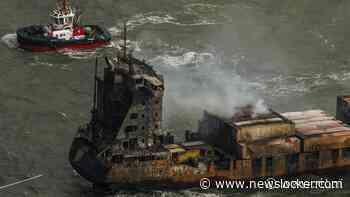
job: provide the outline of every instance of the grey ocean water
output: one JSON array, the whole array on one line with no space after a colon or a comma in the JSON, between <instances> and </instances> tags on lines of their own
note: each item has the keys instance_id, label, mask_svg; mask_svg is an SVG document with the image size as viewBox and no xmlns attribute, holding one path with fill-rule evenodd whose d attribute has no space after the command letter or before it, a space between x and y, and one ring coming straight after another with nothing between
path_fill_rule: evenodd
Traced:
<instances>
[{"instance_id":1,"label":"grey ocean water","mask_svg":"<svg viewBox=\"0 0 350 197\"><path fill-rule=\"evenodd\" d=\"M13 0L2 0L0 4L0 32L2 41L0 50L0 186L33 175L44 173L44 177L33 182L0 192L0 197L83 197L92 196L89 184L74 173L67 160L69 147L77 127L89 120L93 82L93 64L95 56L113 55L118 43L119 25L123 18L129 21L129 43L136 56L152 64L165 75L166 83L164 126L173 130L181 137L185 129L195 129L202 110L206 109L227 115L233 112L233 107L249 103L264 103L281 112L321 108L334 115L336 95L350 94L350 1L346 0L150 0L117 0L73 1L85 12L84 19L85 23L95 23L107 27L114 36L113 44L103 49L79 52L46 53L42 54L25 52L16 48L15 30L22 26L37 23L47 23L49 9L55 5L55 1ZM223 194L211 193L201 193L195 190L139 192L122 191L115 196L282 196L350 196L350 186L345 182L346 189L336 192L308 193L257 193L249 194L227 193Z\"/></svg>"}]
</instances>

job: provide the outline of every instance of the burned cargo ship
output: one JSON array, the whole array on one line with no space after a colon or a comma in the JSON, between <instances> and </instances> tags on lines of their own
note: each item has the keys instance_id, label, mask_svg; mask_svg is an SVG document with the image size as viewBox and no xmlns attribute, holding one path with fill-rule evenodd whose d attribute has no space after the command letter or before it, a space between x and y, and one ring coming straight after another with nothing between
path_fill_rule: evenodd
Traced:
<instances>
[{"instance_id":1,"label":"burned cargo ship","mask_svg":"<svg viewBox=\"0 0 350 197\"><path fill-rule=\"evenodd\" d=\"M99 186L113 186L133 188L138 186L163 187L186 187L199 186L199 182L202 178L231 180L248 179L277 176L287 176L345 168L350 166L350 128L345 124L349 122L350 96L339 96L337 104L337 119L320 110L312 110L297 112L278 113L270 109L260 114L253 113L252 106L242 108L230 118L218 116L205 111L203 119L199 123L198 132L186 132L186 140L182 142L174 142L174 136L162 129L162 100L165 87L163 77L149 65L129 55L119 55L115 58L105 58L107 65L104 69L103 77L97 76L97 59L92 114L91 121L85 126L80 128L72 144L69 157L72 167L84 178Z\"/></svg>"}]
</instances>

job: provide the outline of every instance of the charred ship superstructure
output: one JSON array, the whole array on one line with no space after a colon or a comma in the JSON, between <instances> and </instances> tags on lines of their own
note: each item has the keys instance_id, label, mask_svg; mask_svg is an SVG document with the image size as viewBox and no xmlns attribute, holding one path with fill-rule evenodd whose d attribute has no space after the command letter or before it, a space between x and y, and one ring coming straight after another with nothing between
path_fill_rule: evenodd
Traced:
<instances>
[{"instance_id":1,"label":"charred ship superstructure","mask_svg":"<svg viewBox=\"0 0 350 197\"><path fill-rule=\"evenodd\" d=\"M225 118L206 112L199 124L198 133L186 132L186 141L175 143L173 135L162 130L162 100L164 89L164 81L162 76L146 63L125 54L113 59L106 58L107 66L104 70L103 78L95 76L95 90L91 121L86 127L80 128L71 148L69 159L73 167L81 176L98 185L114 185L122 187L148 186L153 187L185 187L198 186L201 178L234 180L239 179L249 179L273 176L289 176L312 172L323 172L333 169L344 169L350 166L350 129L344 122L349 122L350 96L338 97L337 112L338 120L320 110L280 113L270 110L261 114L254 114L251 106L241 108L233 117Z\"/></svg>"}]
</instances>

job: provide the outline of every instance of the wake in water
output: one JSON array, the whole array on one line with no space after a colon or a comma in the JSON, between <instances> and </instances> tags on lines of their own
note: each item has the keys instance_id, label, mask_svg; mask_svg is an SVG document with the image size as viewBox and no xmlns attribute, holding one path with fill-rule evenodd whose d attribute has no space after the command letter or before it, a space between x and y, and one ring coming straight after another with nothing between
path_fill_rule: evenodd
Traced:
<instances>
[{"instance_id":1,"label":"wake in water","mask_svg":"<svg viewBox=\"0 0 350 197\"><path fill-rule=\"evenodd\" d=\"M2 43L6 45L7 47L12 49L14 48L18 48L18 45L17 38L16 34L8 34L4 35L1 39Z\"/></svg>"}]
</instances>

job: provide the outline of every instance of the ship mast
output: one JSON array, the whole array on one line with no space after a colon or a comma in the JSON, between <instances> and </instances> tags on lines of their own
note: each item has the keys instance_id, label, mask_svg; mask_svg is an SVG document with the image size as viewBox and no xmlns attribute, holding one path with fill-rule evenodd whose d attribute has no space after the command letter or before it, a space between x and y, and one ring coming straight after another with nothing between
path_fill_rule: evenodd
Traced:
<instances>
[{"instance_id":1,"label":"ship mast","mask_svg":"<svg viewBox=\"0 0 350 197\"><path fill-rule=\"evenodd\" d=\"M97 110L96 103L97 97L96 99L97 95L97 84L98 76L97 78L98 66L98 58L96 57L95 63L94 78L94 90L93 101L93 105L92 109L94 114Z\"/></svg>"},{"instance_id":2,"label":"ship mast","mask_svg":"<svg viewBox=\"0 0 350 197\"><path fill-rule=\"evenodd\" d=\"M126 60L127 56L127 25L126 21L124 21L123 28L124 29L123 32L123 43L124 41L123 46L123 55Z\"/></svg>"}]
</instances>

